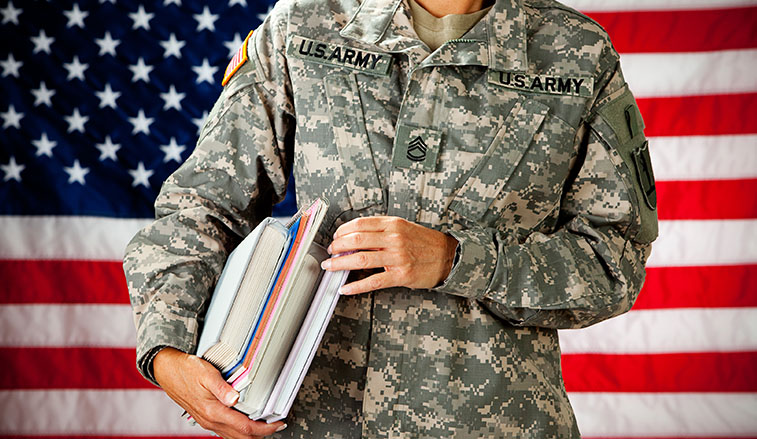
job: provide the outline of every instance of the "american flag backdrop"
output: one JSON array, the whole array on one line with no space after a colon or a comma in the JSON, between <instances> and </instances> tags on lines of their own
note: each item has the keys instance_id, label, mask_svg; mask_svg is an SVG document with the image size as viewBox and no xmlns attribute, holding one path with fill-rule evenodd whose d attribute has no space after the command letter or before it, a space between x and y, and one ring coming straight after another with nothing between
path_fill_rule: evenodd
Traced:
<instances>
[{"instance_id":1,"label":"american flag backdrop","mask_svg":"<svg viewBox=\"0 0 757 439\"><path fill-rule=\"evenodd\" d=\"M220 91L222 72L250 29L256 28L271 7L268 0L201 1L197 0L55 0L0 0L0 323L0 437L155 437L208 435L180 419L181 409L139 376L135 368L135 334L120 260L127 242L153 215L152 204L161 183L191 152L200 126ZM646 284L632 312L586 329L561 332L564 376L582 433L587 438L757 437L757 0L571 0L567 3L593 17L608 30L622 58L623 69L645 117L659 196L660 237L654 245ZM291 197L276 210L279 216L291 215L295 206Z\"/></svg>"}]
</instances>

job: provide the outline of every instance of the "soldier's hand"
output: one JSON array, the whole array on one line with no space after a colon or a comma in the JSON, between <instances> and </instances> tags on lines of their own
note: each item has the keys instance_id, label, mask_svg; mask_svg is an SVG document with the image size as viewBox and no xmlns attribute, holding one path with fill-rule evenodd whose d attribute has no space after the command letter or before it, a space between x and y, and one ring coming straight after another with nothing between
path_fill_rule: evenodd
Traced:
<instances>
[{"instance_id":1,"label":"soldier's hand","mask_svg":"<svg viewBox=\"0 0 757 439\"><path fill-rule=\"evenodd\" d=\"M322 264L323 268L330 271L383 268L384 271L350 283L342 287L342 294L358 294L389 287L402 286L421 289L435 287L447 277L452 267L456 248L458 244L456 238L397 217L377 216L371 217L357 218L342 225L336 230L333 241L329 247L329 253L336 254L354 251L355 253L328 259Z\"/></svg>"},{"instance_id":2,"label":"soldier's hand","mask_svg":"<svg viewBox=\"0 0 757 439\"><path fill-rule=\"evenodd\" d=\"M243 414L231 408L237 401L239 395L221 376L217 369L206 361L196 356L187 354L172 348L164 348L156 356L153 362L154 375L156 380L170 397L187 411L201 427L214 432L224 438L253 438L266 436L283 429L286 425L282 422L271 424L253 421Z\"/></svg>"}]
</instances>

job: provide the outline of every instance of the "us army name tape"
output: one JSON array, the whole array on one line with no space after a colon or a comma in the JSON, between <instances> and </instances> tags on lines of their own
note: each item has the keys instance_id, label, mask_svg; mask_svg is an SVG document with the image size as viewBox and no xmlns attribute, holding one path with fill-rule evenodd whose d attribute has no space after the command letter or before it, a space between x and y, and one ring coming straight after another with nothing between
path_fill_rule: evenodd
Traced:
<instances>
[{"instance_id":1,"label":"us army name tape","mask_svg":"<svg viewBox=\"0 0 757 439\"><path fill-rule=\"evenodd\" d=\"M528 73L499 71L490 70L488 76L489 82L503 87L524 91L540 93L588 97L593 96L593 77L587 77L562 76L544 75L537 75Z\"/></svg>"},{"instance_id":2,"label":"us army name tape","mask_svg":"<svg viewBox=\"0 0 757 439\"><path fill-rule=\"evenodd\" d=\"M288 55L298 58L322 64L344 67L370 74L388 76L393 58L389 54L367 51L346 46L314 40L294 35L291 40L288 47Z\"/></svg>"}]
</instances>

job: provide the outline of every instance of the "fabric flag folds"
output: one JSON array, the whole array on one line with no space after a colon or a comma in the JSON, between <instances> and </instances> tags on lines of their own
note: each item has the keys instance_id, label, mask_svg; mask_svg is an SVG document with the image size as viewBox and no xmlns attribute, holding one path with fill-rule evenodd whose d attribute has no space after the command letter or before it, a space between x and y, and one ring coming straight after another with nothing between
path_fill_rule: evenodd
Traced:
<instances>
[{"instance_id":1,"label":"fabric flag folds","mask_svg":"<svg viewBox=\"0 0 757 439\"><path fill-rule=\"evenodd\" d=\"M0 0L0 157L0 437L144 437L207 436L204 431L181 420L181 409L139 376L135 368L135 336L121 264L125 244L153 215L153 202L163 180L190 154L202 123L220 91L224 70L248 34L270 11L270 1L231 0L227 2L110 0L34 2ZM632 312L586 329L560 332L565 382L584 438L757 437L757 43L757 3L753 0L568 0L568 4L588 14L606 28L621 56L622 67L646 122L659 199L660 235L649 262L647 282ZM283 217L295 212L292 193L274 213Z\"/></svg>"}]
</instances>

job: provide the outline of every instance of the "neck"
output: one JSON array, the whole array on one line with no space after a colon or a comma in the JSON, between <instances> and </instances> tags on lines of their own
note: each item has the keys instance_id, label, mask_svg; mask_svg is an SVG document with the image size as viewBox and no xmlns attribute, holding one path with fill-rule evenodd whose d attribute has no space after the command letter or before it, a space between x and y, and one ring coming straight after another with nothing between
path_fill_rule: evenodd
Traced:
<instances>
[{"instance_id":1,"label":"neck","mask_svg":"<svg viewBox=\"0 0 757 439\"><path fill-rule=\"evenodd\" d=\"M475 12L483 9L488 2L484 0L416 0L423 8L433 15L440 18L452 14L463 14Z\"/></svg>"}]
</instances>

